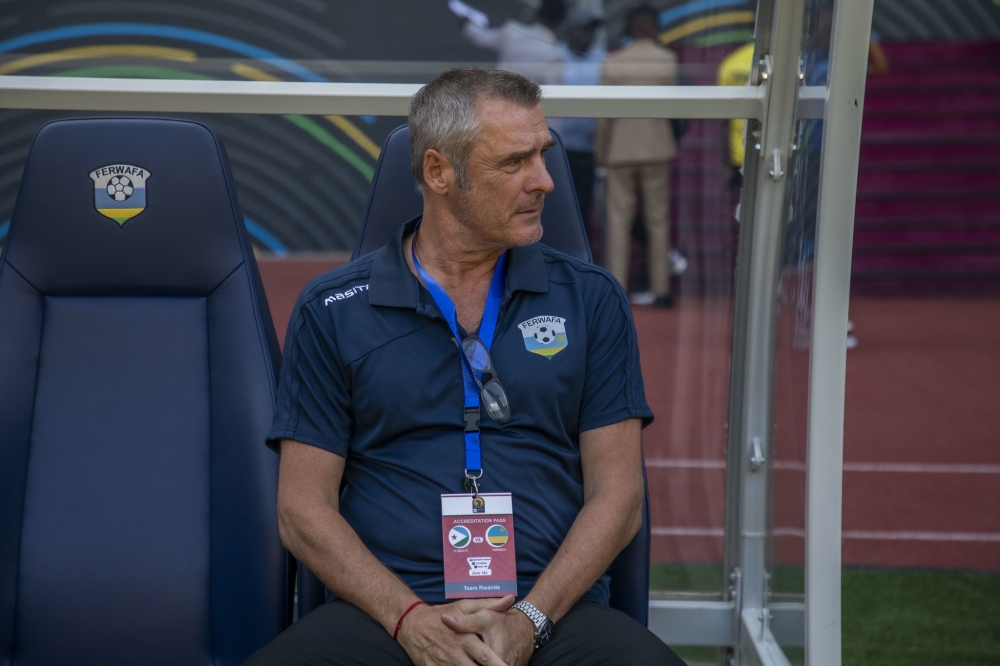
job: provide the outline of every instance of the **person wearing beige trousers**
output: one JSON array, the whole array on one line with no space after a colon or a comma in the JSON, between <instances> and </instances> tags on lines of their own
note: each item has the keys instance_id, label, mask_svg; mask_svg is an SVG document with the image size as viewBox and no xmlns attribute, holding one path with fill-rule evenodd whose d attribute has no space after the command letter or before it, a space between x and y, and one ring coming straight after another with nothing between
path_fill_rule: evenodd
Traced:
<instances>
[{"instance_id":1,"label":"person wearing beige trousers","mask_svg":"<svg viewBox=\"0 0 1000 666\"><path fill-rule=\"evenodd\" d=\"M668 307L672 304L668 261L669 245L669 162L676 155L677 149L669 119L600 119L598 125L594 162L607 170L607 216L605 240L605 265L627 291L631 232L635 217L637 189L641 188L648 243L648 266L651 290L656 295L656 305ZM627 26L634 43L609 57L604 66L601 83L605 85L675 85L678 77L678 59L675 53L658 45L653 39L657 28L655 11L646 6L640 6L630 13Z\"/></svg>"}]
</instances>

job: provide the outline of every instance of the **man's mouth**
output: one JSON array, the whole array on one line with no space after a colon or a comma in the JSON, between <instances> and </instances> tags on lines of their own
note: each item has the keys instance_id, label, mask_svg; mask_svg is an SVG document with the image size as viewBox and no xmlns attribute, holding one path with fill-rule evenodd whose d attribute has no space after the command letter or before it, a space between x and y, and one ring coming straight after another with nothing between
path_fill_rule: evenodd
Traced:
<instances>
[{"instance_id":1,"label":"man's mouth","mask_svg":"<svg viewBox=\"0 0 1000 666\"><path fill-rule=\"evenodd\" d=\"M536 204L537 205L519 210L514 215L535 215L541 212L543 208L543 203Z\"/></svg>"}]
</instances>

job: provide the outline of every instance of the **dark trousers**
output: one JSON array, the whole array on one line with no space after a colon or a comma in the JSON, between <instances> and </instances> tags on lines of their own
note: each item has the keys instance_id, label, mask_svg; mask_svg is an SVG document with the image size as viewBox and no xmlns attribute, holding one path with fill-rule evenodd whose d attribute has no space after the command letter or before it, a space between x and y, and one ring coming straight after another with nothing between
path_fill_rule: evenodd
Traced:
<instances>
[{"instance_id":1,"label":"dark trousers","mask_svg":"<svg viewBox=\"0 0 1000 666\"><path fill-rule=\"evenodd\" d=\"M243 666L320 666L413 666L404 649L374 620L358 608L346 602L336 600L317 609L296 623L244 662ZM621 612L594 602L578 602L555 627L553 638L530 659L529 666L613 666L684 666L684 662L647 629Z\"/></svg>"}]
</instances>

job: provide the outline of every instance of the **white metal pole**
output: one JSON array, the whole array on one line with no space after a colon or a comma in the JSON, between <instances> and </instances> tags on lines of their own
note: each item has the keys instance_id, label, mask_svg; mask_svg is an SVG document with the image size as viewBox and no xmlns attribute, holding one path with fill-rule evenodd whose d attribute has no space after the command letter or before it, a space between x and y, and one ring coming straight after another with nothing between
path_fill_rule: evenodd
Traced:
<instances>
[{"instance_id":1,"label":"white metal pole","mask_svg":"<svg viewBox=\"0 0 1000 666\"><path fill-rule=\"evenodd\" d=\"M323 115L327 114L407 116L411 96L421 87L417 84L367 83L322 83L254 81L213 81L87 78L35 76L0 76L0 108L86 111L290 114ZM763 111L764 87L754 86L554 86L543 86L542 108L549 117L666 118L760 118ZM799 113L813 118L821 115L818 101L824 90L815 86L801 101Z\"/></svg>"},{"instance_id":2,"label":"white metal pole","mask_svg":"<svg viewBox=\"0 0 1000 666\"><path fill-rule=\"evenodd\" d=\"M824 117L818 209L808 407L806 548L806 666L840 666L842 654L841 617L841 555L843 446L846 363L846 343L854 219L867 59L874 0L839 0L835 3Z\"/></svg>"}]
</instances>

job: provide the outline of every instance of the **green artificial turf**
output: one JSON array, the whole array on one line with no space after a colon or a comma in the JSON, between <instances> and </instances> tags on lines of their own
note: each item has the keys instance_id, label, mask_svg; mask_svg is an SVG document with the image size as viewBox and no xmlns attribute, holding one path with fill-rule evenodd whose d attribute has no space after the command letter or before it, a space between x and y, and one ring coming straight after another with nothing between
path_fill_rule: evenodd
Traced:
<instances>
[{"instance_id":1,"label":"green artificial turf","mask_svg":"<svg viewBox=\"0 0 1000 666\"><path fill-rule=\"evenodd\" d=\"M723 570L722 565L653 565L650 570L650 591L719 592L723 589Z\"/></svg>"},{"instance_id":2,"label":"green artificial turf","mask_svg":"<svg viewBox=\"0 0 1000 666\"><path fill-rule=\"evenodd\" d=\"M843 662L845 666L918 666L922 665L975 666L997 666L1000 662L1000 574L991 573L845 569L843 577Z\"/></svg>"},{"instance_id":3,"label":"green artificial turf","mask_svg":"<svg viewBox=\"0 0 1000 666\"><path fill-rule=\"evenodd\" d=\"M845 568L843 572L843 665L850 666L1000 666L1000 573ZM722 589L724 575L718 565L653 565L651 572L651 589L697 592L716 592ZM804 580L801 567L776 567L771 585L776 593L801 594ZM718 649L678 646L676 651L690 664L720 664ZM791 663L802 663L803 651L788 649Z\"/></svg>"}]
</instances>

